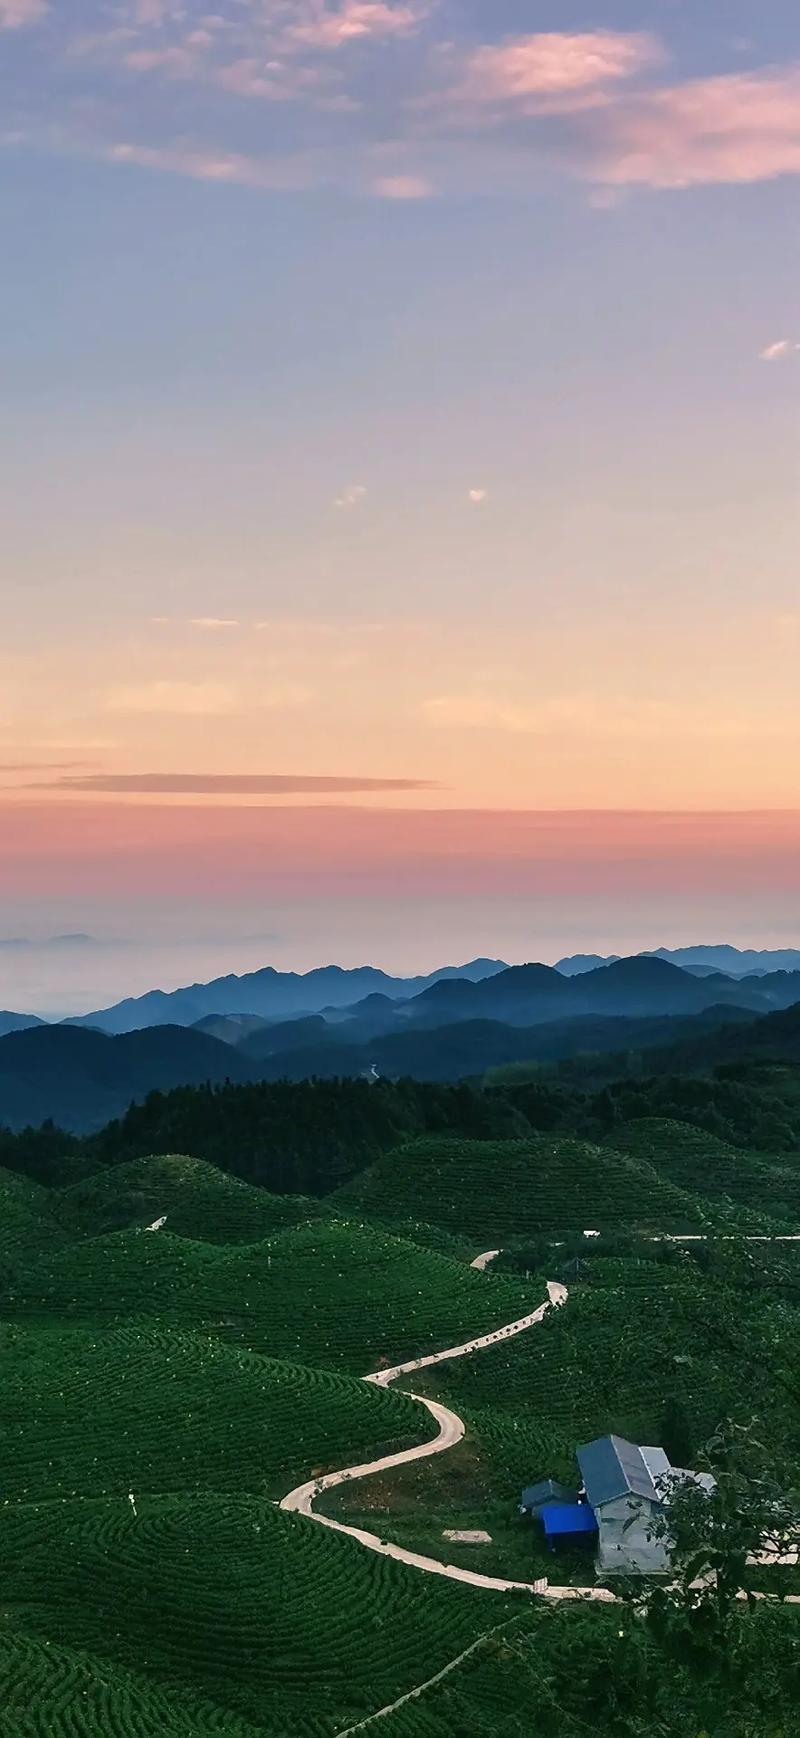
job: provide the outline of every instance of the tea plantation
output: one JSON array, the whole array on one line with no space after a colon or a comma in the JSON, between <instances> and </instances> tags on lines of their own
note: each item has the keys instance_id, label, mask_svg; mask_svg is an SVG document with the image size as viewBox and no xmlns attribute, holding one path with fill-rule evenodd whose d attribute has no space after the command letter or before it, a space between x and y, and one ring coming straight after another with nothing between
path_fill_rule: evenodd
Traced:
<instances>
[{"instance_id":1,"label":"tea plantation","mask_svg":"<svg viewBox=\"0 0 800 1738\"><path fill-rule=\"evenodd\" d=\"M113 1331L5 1328L0 1339L0 1372L3 1395L3 1428L0 1434L0 1489L5 1499L26 1502L54 1497L126 1496L128 1492L231 1491L278 1496L313 1469L329 1470L422 1441L426 1429L418 1408L405 1395L335 1373L283 1363L225 1345L213 1336L176 1332L139 1322Z\"/></svg>"},{"instance_id":2,"label":"tea plantation","mask_svg":"<svg viewBox=\"0 0 800 1738\"><path fill-rule=\"evenodd\" d=\"M800 1245L707 1240L680 1251L648 1240L663 1233L763 1223L775 1200L791 1211L793 1162L738 1152L696 1129L641 1121L619 1127L620 1149L565 1135L477 1141L430 1134L387 1153L345 1189L319 1200L274 1195L188 1156L144 1157L102 1167L68 1187L47 1187L9 1170L0 1176L0 1738L341 1738L360 1727L393 1738L578 1738L586 1729L586 1661L597 1677L589 1729L640 1735L608 1702L607 1683L651 1691L624 1617L531 1607L526 1598L423 1573L276 1505L298 1483L433 1440L434 1421L403 1389L363 1383L363 1374L456 1346L529 1315L563 1271L571 1297L538 1326L472 1355L415 1371L414 1392L439 1396L465 1422L466 1436L447 1452L326 1493L317 1507L358 1519L433 1556L447 1557L443 1525L489 1526L492 1554L480 1562L456 1544L448 1560L518 1579L592 1577L591 1564L544 1566L514 1513L520 1485L545 1473L572 1477L575 1443L608 1430L659 1442L669 1421L694 1450L725 1416L758 1415L788 1463L800 1461ZM468 1265L477 1252L530 1241L538 1257L478 1272ZM629 1237L615 1257L581 1235L587 1228ZM761 1192L779 1176L784 1190L767 1206ZM623 1646L626 1660L623 1677L608 1655Z\"/></svg>"},{"instance_id":3,"label":"tea plantation","mask_svg":"<svg viewBox=\"0 0 800 1738\"><path fill-rule=\"evenodd\" d=\"M2 1311L8 1321L58 1320L97 1328L118 1325L133 1317L146 1317L170 1328L213 1334L232 1345L284 1359L365 1374L384 1360L391 1363L456 1344L527 1314L545 1293L511 1278L475 1273L464 1263L362 1224L324 1220L290 1229L260 1244L221 1247L147 1231L126 1231L82 1241L25 1265L7 1286Z\"/></svg>"},{"instance_id":4,"label":"tea plantation","mask_svg":"<svg viewBox=\"0 0 800 1738\"><path fill-rule=\"evenodd\" d=\"M388 1154L366 1173L333 1198L342 1211L358 1211L388 1223L414 1215L472 1239L482 1248L514 1237L616 1227L623 1223L649 1230L674 1231L697 1228L703 1219L697 1199L660 1175L648 1160L572 1138L539 1136L522 1141L466 1141L426 1136Z\"/></svg>"},{"instance_id":5,"label":"tea plantation","mask_svg":"<svg viewBox=\"0 0 800 1738\"><path fill-rule=\"evenodd\" d=\"M441 1536L442 1525L491 1528L506 1497L505 1527L522 1486L547 1475L573 1480L575 1445L611 1432L638 1442L665 1443L677 1464L687 1464L725 1419L757 1420L771 1446L791 1469L800 1463L800 1260L795 1247L748 1246L742 1250L726 1243L717 1247L711 1275L700 1270L690 1255L675 1264L597 1258L586 1276L573 1283L567 1308L552 1312L535 1331L495 1345L475 1357L440 1364L415 1376L416 1391L432 1395L454 1408L467 1423L467 1442L449 1457L408 1469L393 1485L400 1517L413 1516L417 1548L425 1548L421 1530L430 1515L429 1550ZM322 1500L325 1512L355 1519L367 1499L391 1515L392 1483L383 1479L379 1489L346 1486ZM508 1573L520 1573L517 1557Z\"/></svg>"},{"instance_id":6,"label":"tea plantation","mask_svg":"<svg viewBox=\"0 0 800 1738\"><path fill-rule=\"evenodd\" d=\"M143 1227L165 1216L171 1234L221 1244L257 1242L287 1226L319 1216L326 1210L321 1202L287 1195L278 1196L252 1186L202 1161L179 1154L140 1159L106 1169L67 1189L53 1192L52 1206L62 1223L74 1232L90 1236L117 1229Z\"/></svg>"},{"instance_id":7,"label":"tea plantation","mask_svg":"<svg viewBox=\"0 0 800 1738\"><path fill-rule=\"evenodd\" d=\"M0 1262L20 1256L26 1258L68 1242L68 1234L60 1227L49 1191L26 1178L0 1167Z\"/></svg>"},{"instance_id":8,"label":"tea plantation","mask_svg":"<svg viewBox=\"0 0 800 1738\"><path fill-rule=\"evenodd\" d=\"M33 1679L37 1664L46 1690L46 1654L32 1652L32 1644L55 1642L63 1654L62 1707L75 1697L76 1656L101 1662L121 1735L137 1728L125 1726L127 1695L136 1709L135 1677L144 1675L151 1690L151 1710L181 1709L175 1724L149 1727L152 1735L192 1730L181 1713L182 1698L206 1711L199 1731L260 1733L280 1738L327 1738L374 1709L385 1705L445 1664L512 1609L511 1603L471 1588L450 1585L366 1552L348 1539L254 1499L205 1496L143 1498L134 1517L127 1500L10 1505L0 1510L0 1554L3 1564L2 1636L10 1672L27 1676L29 1693L40 1694ZM105 1733L108 1728L68 1722L65 1710L63 1733ZM39 1724L37 1735L60 1729Z\"/></svg>"},{"instance_id":9,"label":"tea plantation","mask_svg":"<svg viewBox=\"0 0 800 1738\"><path fill-rule=\"evenodd\" d=\"M712 1202L728 1201L787 1222L792 1229L800 1229L800 1155L773 1156L735 1148L708 1132L685 1123L655 1118L644 1118L617 1125L608 1144L654 1167L674 1184Z\"/></svg>"}]
</instances>

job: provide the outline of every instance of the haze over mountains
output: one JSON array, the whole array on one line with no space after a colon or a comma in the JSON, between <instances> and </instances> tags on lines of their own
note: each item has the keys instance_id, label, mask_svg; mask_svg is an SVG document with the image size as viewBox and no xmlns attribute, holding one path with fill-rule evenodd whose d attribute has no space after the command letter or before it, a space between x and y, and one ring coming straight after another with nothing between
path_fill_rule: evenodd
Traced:
<instances>
[{"instance_id":1,"label":"haze over mountains","mask_svg":"<svg viewBox=\"0 0 800 1738\"><path fill-rule=\"evenodd\" d=\"M800 970L800 950L791 948L772 950L739 949L728 944L691 946L669 949L663 947L653 950L645 950L645 957L666 959L688 971L699 974L722 972L734 977ZM615 963L622 955L579 954L558 960L556 969L568 976L579 975L600 966Z\"/></svg>"},{"instance_id":2,"label":"haze over mountains","mask_svg":"<svg viewBox=\"0 0 800 1738\"><path fill-rule=\"evenodd\" d=\"M369 965L348 970L333 964L303 973L283 972L269 966L241 975L228 974L205 983L194 983L169 992L158 989L70 1019L70 1023L94 1027L114 1034L162 1024L194 1025L212 1015L254 1017L273 1020L353 1008L375 994L395 1003L411 1000L437 984L463 980L476 985L510 970L521 970L500 959L478 958L459 966L446 966L425 974L404 979ZM632 957L667 961L693 976L724 974L725 978L770 977L779 972L800 972L800 949L742 950L724 944L653 950ZM563 978L585 977L596 969L620 962L617 955L584 954L562 958L554 967L539 966L538 971ZM0 1031L17 1029L22 1023L33 1024L34 1015L0 1014Z\"/></svg>"},{"instance_id":3,"label":"haze over mountains","mask_svg":"<svg viewBox=\"0 0 800 1738\"><path fill-rule=\"evenodd\" d=\"M369 967L348 971L332 966L303 975L266 970L169 993L157 991L85 1019L50 1027L27 1016L0 1015L0 1124L15 1129L49 1119L75 1132L98 1128L152 1090L194 1084L362 1075L447 1081L481 1076L496 1066L684 1047L691 1067L691 1047L706 1051L715 1034L721 1033L722 1055L742 1053L739 1039L760 1049L774 1037L781 1053L799 1042L793 1013L779 1029L777 1015L800 1005L800 973L783 970L734 976L717 971L686 969L658 954L640 955L572 973L538 963L509 967L495 960L477 960L462 968L445 968L422 979L401 980Z\"/></svg>"}]
</instances>

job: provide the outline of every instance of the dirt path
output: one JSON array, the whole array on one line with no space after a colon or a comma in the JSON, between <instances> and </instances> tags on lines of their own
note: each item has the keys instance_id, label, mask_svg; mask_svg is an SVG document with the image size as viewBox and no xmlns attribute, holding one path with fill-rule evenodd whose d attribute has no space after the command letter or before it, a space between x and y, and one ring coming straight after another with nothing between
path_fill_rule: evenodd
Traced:
<instances>
[{"instance_id":1,"label":"dirt path","mask_svg":"<svg viewBox=\"0 0 800 1738\"><path fill-rule=\"evenodd\" d=\"M501 1253L501 1249L494 1249L478 1255L470 1264L471 1268L483 1272Z\"/></svg>"},{"instance_id":2,"label":"dirt path","mask_svg":"<svg viewBox=\"0 0 800 1738\"><path fill-rule=\"evenodd\" d=\"M484 1589L508 1592L523 1592L551 1599L578 1599L614 1602L616 1597L606 1588L549 1587L546 1581L526 1582L485 1575L406 1549L361 1528L350 1526L315 1511L314 1500L327 1490L447 1451L464 1438L465 1426L461 1417L445 1405L405 1389L406 1393L429 1413L439 1428L437 1435L415 1447L366 1463L309 1480L285 1496L279 1506L285 1511L301 1513L334 1531L342 1532L374 1552L424 1571ZM567 1287L548 1281L548 1300L527 1316L490 1333L443 1352L429 1354L363 1378L375 1386L385 1387L399 1378L441 1362L469 1355L497 1344L540 1323L550 1309L562 1305L568 1297Z\"/></svg>"}]
</instances>

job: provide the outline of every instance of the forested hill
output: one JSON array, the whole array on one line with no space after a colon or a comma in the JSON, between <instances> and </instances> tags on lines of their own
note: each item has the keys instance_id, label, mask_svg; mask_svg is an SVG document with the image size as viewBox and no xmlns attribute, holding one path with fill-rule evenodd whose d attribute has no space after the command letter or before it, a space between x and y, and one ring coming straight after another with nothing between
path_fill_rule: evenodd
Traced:
<instances>
[{"instance_id":1,"label":"forested hill","mask_svg":"<svg viewBox=\"0 0 800 1738\"><path fill-rule=\"evenodd\" d=\"M277 1193L323 1196L338 1188L394 1147L420 1135L451 1135L466 1139L511 1140L545 1132L598 1142L613 1138L615 1129L649 1117L688 1124L736 1147L778 1154L800 1149L800 1068L786 1064L753 1062L705 1076L670 1074L647 1078L621 1078L598 1091L587 1091L553 1075L496 1085L442 1085L409 1080L374 1083L350 1079L187 1087L152 1094L94 1135L73 1136L50 1124L15 1134L0 1129L0 1166L51 1185L76 1181L103 1165L123 1163L153 1153L184 1152Z\"/></svg>"}]
</instances>

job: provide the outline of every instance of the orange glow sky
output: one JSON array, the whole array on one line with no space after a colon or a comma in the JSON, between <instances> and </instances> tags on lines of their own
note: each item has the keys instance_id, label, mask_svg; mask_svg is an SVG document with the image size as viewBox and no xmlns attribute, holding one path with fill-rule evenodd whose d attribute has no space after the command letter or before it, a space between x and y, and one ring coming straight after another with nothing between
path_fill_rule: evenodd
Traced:
<instances>
[{"instance_id":1,"label":"orange glow sky","mask_svg":"<svg viewBox=\"0 0 800 1738\"><path fill-rule=\"evenodd\" d=\"M2 304L0 750L0 1005L65 1009L232 968L363 960L414 970L482 952L519 958L694 941L798 942L798 558L800 65L788 0L729 0L723 20L696 2L667 10L658 31L639 0L599 0L595 11L527 1L243 0L205 18L167 0L121 0L114 17L90 0L80 27L48 0L0 0L0 87L6 110Z\"/></svg>"}]
</instances>

